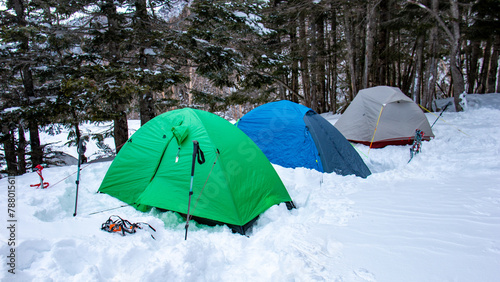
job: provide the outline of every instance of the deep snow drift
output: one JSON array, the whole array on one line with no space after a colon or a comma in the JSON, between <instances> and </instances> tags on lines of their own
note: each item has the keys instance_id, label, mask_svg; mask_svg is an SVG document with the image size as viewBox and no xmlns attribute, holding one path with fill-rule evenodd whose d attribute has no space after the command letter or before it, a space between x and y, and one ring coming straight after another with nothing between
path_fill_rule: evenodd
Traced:
<instances>
[{"instance_id":1,"label":"deep snow drift","mask_svg":"<svg viewBox=\"0 0 500 282\"><path fill-rule=\"evenodd\" d=\"M446 112L433 128L436 138L422 144L422 151L409 163L409 146L393 146L370 150L364 145L355 145L373 174L366 178L320 173L312 170L275 167L298 208L289 212L283 205L273 207L261 215L249 237L233 234L224 226L212 227L190 224L188 240L184 241L184 219L173 213L139 212L129 206L101 212L124 204L106 194L95 194L111 162L83 165L78 203L78 215L74 217L76 166L45 168L42 176L52 185L46 190L29 187L39 181L37 174L32 173L16 178L15 274L9 273L10 238L8 211L8 178L1 179L0 246L1 263L0 276L2 281L306 281L498 281L500 274L500 113L500 94L468 95L468 110L460 113ZM147 222L156 228L155 241L145 229L124 237L101 231L100 226L112 215L118 215L133 222ZM438 114L426 113L431 125ZM333 124L339 116L325 115Z\"/></svg>"}]
</instances>

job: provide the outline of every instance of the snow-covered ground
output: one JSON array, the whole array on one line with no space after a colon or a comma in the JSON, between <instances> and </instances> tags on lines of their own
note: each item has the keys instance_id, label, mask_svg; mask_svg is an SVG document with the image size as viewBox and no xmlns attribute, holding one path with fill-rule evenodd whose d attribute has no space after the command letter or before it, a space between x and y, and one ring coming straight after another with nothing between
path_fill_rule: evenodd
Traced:
<instances>
[{"instance_id":1,"label":"snow-covered ground","mask_svg":"<svg viewBox=\"0 0 500 282\"><path fill-rule=\"evenodd\" d=\"M15 178L16 191L15 208L15 236L11 237L8 219L8 178L0 179L0 212L0 280L5 281L500 281L500 94L468 95L468 110L460 113L446 112L433 128L436 139L423 143L422 150L409 164L409 146L394 146L369 150L366 146L355 145L373 174L366 178L320 173L312 170L275 167L298 208L289 212L283 205L272 207L261 216L249 237L233 234L224 226L212 227L190 224L188 240L184 240L184 220L174 213L140 212L128 207L105 211L123 205L118 199L96 192L111 162L83 165L78 202L78 215L74 217L76 166L45 168L42 174L51 185L45 190L29 187L39 181L36 172ZM133 222L147 222L156 228L155 241L145 229L126 237L101 231L100 226L112 215L118 215ZM15 275L8 272L12 265L8 265L11 246L8 242L15 242ZM437 119L434 114L426 113L430 123ZM338 116L326 115L333 124Z\"/></svg>"}]
</instances>

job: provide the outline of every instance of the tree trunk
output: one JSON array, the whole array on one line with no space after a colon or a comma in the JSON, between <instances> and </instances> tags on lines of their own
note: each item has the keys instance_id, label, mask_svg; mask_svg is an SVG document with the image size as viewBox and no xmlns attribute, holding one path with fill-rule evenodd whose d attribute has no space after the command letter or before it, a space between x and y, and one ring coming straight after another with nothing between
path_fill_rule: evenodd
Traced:
<instances>
[{"instance_id":1,"label":"tree trunk","mask_svg":"<svg viewBox=\"0 0 500 282\"><path fill-rule=\"evenodd\" d=\"M302 80L304 95L304 102L307 107L311 107L311 102L310 98L311 94L310 79L309 71L308 56L308 47L309 45L307 41L306 26L306 22L305 17L302 11L299 16L299 39L301 43L301 48L302 48L301 52L302 56L300 62Z\"/></svg>"},{"instance_id":2,"label":"tree trunk","mask_svg":"<svg viewBox=\"0 0 500 282\"><path fill-rule=\"evenodd\" d=\"M128 138L128 125L127 116L124 110L124 106L121 106L122 110L118 111L119 115L114 119L114 138L116 151L117 155L119 151L126 142L127 142Z\"/></svg>"},{"instance_id":3,"label":"tree trunk","mask_svg":"<svg viewBox=\"0 0 500 282\"><path fill-rule=\"evenodd\" d=\"M491 56L487 86L487 93L495 93L496 84L497 78L498 63L500 48L500 36L496 34L494 41L493 47L493 51Z\"/></svg>"},{"instance_id":4,"label":"tree trunk","mask_svg":"<svg viewBox=\"0 0 500 282\"><path fill-rule=\"evenodd\" d=\"M500 93L500 68L498 68L498 71L497 76L499 79L497 80L496 93Z\"/></svg>"},{"instance_id":5,"label":"tree trunk","mask_svg":"<svg viewBox=\"0 0 500 282\"><path fill-rule=\"evenodd\" d=\"M468 93L475 93L476 89L476 84L478 76L479 55L480 51L480 43L482 43L478 40L474 40L471 42L470 49L470 53L468 61L468 68L467 72L468 74L467 78L468 84Z\"/></svg>"},{"instance_id":6,"label":"tree trunk","mask_svg":"<svg viewBox=\"0 0 500 282\"><path fill-rule=\"evenodd\" d=\"M344 22L344 31L346 39L347 49L347 61L349 73L350 87L349 100L348 102L352 101L357 93L358 90L356 85L356 75L355 52L355 46L353 36L353 25L351 21L351 15L348 9L345 9Z\"/></svg>"},{"instance_id":7,"label":"tree trunk","mask_svg":"<svg viewBox=\"0 0 500 282\"><path fill-rule=\"evenodd\" d=\"M453 92L454 96L455 110L458 112L463 110L460 104L460 95L464 93L464 79L462 74L460 70L460 43L461 39L460 30L460 20L459 9L458 5L457 0L450 0L450 6L452 17L452 32L453 36L451 39L451 57L450 61L453 83Z\"/></svg>"},{"instance_id":8,"label":"tree trunk","mask_svg":"<svg viewBox=\"0 0 500 282\"><path fill-rule=\"evenodd\" d=\"M388 71L389 61L388 46L390 46L389 41L390 31L382 24L389 21L391 13L389 7L392 7L392 1L381 1L378 6L379 10L379 19L381 23L377 34L377 38L375 47L378 51L375 61L376 61L374 68L375 68L373 80L376 85L390 85Z\"/></svg>"},{"instance_id":9,"label":"tree trunk","mask_svg":"<svg viewBox=\"0 0 500 282\"><path fill-rule=\"evenodd\" d=\"M310 59L310 97L311 103L310 108L311 108L318 113L318 96L319 92L318 73L318 64L317 60L318 54L317 42L316 31L316 21L309 19L311 20L310 35L309 34L311 44Z\"/></svg>"},{"instance_id":10,"label":"tree trunk","mask_svg":"<svg viewBox=\"0 0 500 282\"><path fill-rule=\"evenodd\" d=\"M419 4L418 5L423 8L433 16L445 32L451 48L449 55L450 55L450 66L452 78L453 93L456 111L461 111L463 110L460 104L460 95L464 93L465 88L463 76L460 69L460 45L461 41L460 26L460 16L458 2L457 0L449 0L450 5L451 23L452 29L450 30L436 11L428 8L425 5ZM410 1L416 3L418 2Z\"/></svg>"},{"instance_id":11,"label":"tree trunk","mask_svg":"<svg viewBox=\"0 0 500 282\"><path fill-rule=\"evenodd\" d=\"M297 59L296 60L297 54L297 42L296 29L297 28L293 27L291 33L290 31L291 51L292 55L291 78L291 85L292 91L296 92L294 93L299 93L299 63ZM299 101L297 96L292 93L291 98L292 101L298 103Z\"/></svg>"},{"instance_id":12,"label":"tree trunk","mask_svg":"<svg viewBox=\"0 0 500 282\"><path fill-rule=\"evenodd\" d=\"M403 69L404 67L404 71L401 72L400 76L401 76L400 80L401 80L399 89L400 88L401 89L403 93L409 93L413 81L412 78L414 77L416 65L415 60L411 59L410 62L405 63L404 61L399 63L402 67L399 68ZM419 46L418 39L415 43L410 57L415 59L415 55L417 48L418 44Z\"/></svg>"},{"instance_id":13,"label":"tree trunk","mask_svg":"<svg viewBox=\"0 0 500 282\"><path fill-rule=\"evenodd\" d=\"M422 76L423 58L424 40L424 36L420 34L417 38L416 55L415 69L413 82L412 97L414 102L418 104L420 104L420 98L421 88Z\"/></svg>"},{"instance_id":14,"label":"tree trunk","mask_svg":"<svg viewBox=\"0 0 500 282\"><path fill-rule=\"evenodd\" d=\"M32 168L43 163L43 149L41 145L38 128L38 122L33 118L28 119L28 125L30 140L31 158ZM35 97L34 90L34 86L31 69L27 66L25 66L22 71L23 75L23 83L26 97L29 105L32 97Z\"/></svg>"},{"instance_id":15,"label":"tree trunk","mask_svg":"<svg viewBox=\"0 0 500 282\"><path fill-rule=\"evenodd\" d=\"M154 93L149 90L144 93L139 93L140 113L141 126L148 122L149 120L153 119L156 115L154 104L155 104ZM146 35L150 26L146 6L146 0L135 0L135 4L136 12L135 17L137 33L140 35L139 40L143 40L142 37ZM151 57L146 53L146 49L144 46L140 48L139 59L139 66L143 69L149 69L152 65L151 61ZM144 42L139 42L140 45L144 44Z\"/></svg>"},{"instance_id":16,"label":"tree trunk","mask_svg":"<svg viewBox=\"0 0 500 282\"><path fill-rule=\"evenodd\" d=\"M154 105L154 96L152 92L148 91L141 96L140 103L140 114L141 126L145 124L156 116Z\"/></svg>"},{"instance_id":17,"label":"tree trunk","mask_svg":"<svg viewBox=\"0 0 500 282\"><path fill-rule=\"evenodd\" d=\"M281 100L286 100L293 99L293 93L289 93L289 90L283 85L290 85L289 77L289 73L284 73L280 75L280 80L284 82L285 83L279 83L277 86L278 98L279 96ZM281 36L277 36L275 40L277 44L277 45L281 46L282 44L281 40L282 42ZM282 52L282 50L280 47L278 52Z\"/></svg>"},{"instance_id":18,"label":"tree trunk","mask_svg":"<svg viewBox=\"0 0 500 282\"><path fill-rule=\"evenodd\" d=\"M28 125L29 129L30 142L31 152L31 157L32 167L36 167L38 165L43 163L43 150L40 143L40 140L37 122L29 121Z\"/></svg>"},{"instance_id":19,"label":"tree trunk","mask_svg":"<svg viewBox=\"0 0 500 282\"><path fill-rule=\"evenodd\" d=\"M117 99L114 103L115 108L114 127L114 139L115 143L116 153L118 153L121 148L125 143L128 139L128 125L126 112L125 112L127 105ZM108 20L108 31L111 36L118 34L117 9L115 3L111 0L106 0L106 4L102 7L103 11L106 16ZM108 42L108 46L111 56L110 60L111 64L116 64L121 58L121 54L119 48L119 42L111 41Z\"/></svg>"},{"instance_id":20,"label":"tree trunk","mask_svg":"<svg viewBox=\"0 0 500 282\"><path fill-rule=\"evenodd\" d=\"M316 44L317 52L318 56L316 65L317 73L316 77L317 81L317 86L318 108L317 106L318 113L322 113L326 112L327 107L326 102L326 75L325 68L326 62L325 58L326 54L325 45L325 35L324 30L325 24L324 22L326 18L323 13L317 20L316 23L316 40Z\"/></svg>"},{"instance_id":21,"label":"tree trunk","mask_svg":"<svg viewBox=\"0 0 500 282\"><path fill-rule=\"evenodd\" d=\"M331 24L331 40L328 42L331 42L331 46L329 48L329 54L331 54L331 59L329 65L329 71L331 79L330 78L331 83L330 90L330 110L334 115L337 111L337 53L337 18L336 9L332 6L331 13L332 17Z\"/></svg>"},{"instance_id":22,"label":"tree trunk","mask_svg":"<svg viewBox=\"0 0 500 282\"><path fill-rule=\"evenodd\" d=\"M364 25L359 23L363 22L363 17L362 13L357 13L354 20L353 33L352 32L353 38L354 54L355 72L356 91L355 95L362 89L363 69L365 60L364 59L364 48L365 40L366 36L365 35L366 29Z\"/></svg>"},{"instance_id":23,"label":"tree trunk","mask_svg":"<svg viewBox=\"0 0 500 282\"><path fill-rule=\"evenodd\" d=\"M427 49L428 49L429 56L427 60L426 70L424 76L423 87L424 87L422 103L428 110L431 106L432 101L436 94L436 87L435 87L437 79L437 64L438 28L435 26L431 28L429 34L428 45ZM439 6L438 0L432 0L431 9L437 13Z\"/></svg>"},{"instance_id":24,"label":"tree trunk","mask_svg":"<svg viewBox=\"0 0 500 282\"><path fill-rule=\"evenodd\" d=\"M488 79L491 56L492 43L491 39L486 40L486 45L484 49L482 66L479 79L477 93L482 94L486 93Z\"/></svg>"},{"instance_id":25,"label":"tree trunk","mask_svg":"<svg viewBox=\"0 0 500 282\"><path fill-rule=\"evenodd\" d=\"M140 113L141 126L145 124L156 116L154 94L151 90L147 90L147 91L143 93L139 93ZM148 69L151 64L151 60L149 56L145 53L145 49L141 47L140 52L140 67L143 69Z\"/></svg>"},{"instance_id":26,"label":"tree trunk","mask_svg":"<svg viewBox=\"0 0 500 282\"><path fill-rule=\"evenodd\" d=\"M43 161L43 151L40 145L40 142L38 130L38 124L35 118L29 118L28 124L30 135L31 158L32 166L33 167L42 163ZM31 70L30 65L26 64L21 67L21 73L24 89L24 93L27 102L27 106L29 107L31 98L35 97L34 88L34 84ZM16 12L16 20L19 25L25 27L27 23L26 24L25 16L24 5L22 0L13 0L12 4ZM29 47L29 39L23 36L21 39L21 49L28 51Z\"/></svg>"},{"instance_id":27,"label":"tree trunk","mask_svg":"<svg viewBox=\"0 0 500 282\"><path fill-rule=\"evenodd\" d=\"M401 89L402 79L401 81L402 75L402 61L401 57L402 57L400 52L397 52L396 57L393 64L394 64L393 69L394 69L393 74L393 78L392 79L393 85L395 85ZM397 47L397 50L401 50L401 45L400 30L397 30L394 40L397 41L392 44Z\"/></svg>"},{"instance_id":28,"label":"tree trunk","mask_svg":"<svg viewBox=\"0 0 500 282\"><path fill-rule=\"evenodd\" d=\"M117 9L115 4L113 0L106 0L105 4L102 7L103 12L106 16L108 23L108 28L107 33L111 39L117 36L119 25L118 27L118 22ZM109 61L114 64L120 60L121 58L119 47L119 42L112 40L108 40L108 47L110 55Z\"/></svg>"},{"instance_id":29,"label":"tree trunk","mask_svg":"<svg viewBox=\"0 0 500 282\"><path fill-rule=\"evenodd\" d=\"M4 150L5 154L5 158L7 166L7 173L10 175L18 175L17 163L15 145L15 141L13 132L9 128L8 124L7 123L3 123L2 125L3 141Z\"/></svg>"},{"instance_id":30,"label":"tree trunk","mask_svg":"<svg viewBox=\"0 0 500 282\"><path fill-rule=\"evenodd\" d=\"M26 165L26 140L25 136L24 127L21 125L19 125L18 130L18 135L19 137L17 151L17 155L18 163L17 161L18 173L21 175L26 173L27 172Z\"/></svg>"},{"instance_id":31,"label":"tree trunk","mask_svg":"<svg viewBox=\"0 0 500 282\"><path fill-rule=\"evenodd\" d=\"M361 88L365 89L369 87L370 71L373 58L374 36L375 30L376 4L371 0L367 4L367 21L365 39L365 51L364 58L365 58L363 71L362 86Z\"/></svg>"}]
</instances>

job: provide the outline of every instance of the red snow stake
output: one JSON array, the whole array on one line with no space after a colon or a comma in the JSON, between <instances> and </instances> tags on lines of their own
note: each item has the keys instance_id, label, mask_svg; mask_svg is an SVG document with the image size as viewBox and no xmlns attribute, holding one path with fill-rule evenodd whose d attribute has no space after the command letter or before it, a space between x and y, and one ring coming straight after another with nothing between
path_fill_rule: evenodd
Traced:
<instances>
[{"instance_id":1,"label":"red snow stake","mask_svg":"<svg viewBox=\"0 0 500 282\"><path fill-rule=\"evenodd\" d=\"M49 185L49 183L48 182L44 182L43 183L44 179L42 175L42 173L43 167L40 165L38 165L34 168L36 168L36 171L40 178L40 183L36 184L29 185L32 187L36 187L37 189L41 187L42 189L46 189Z\"/></svg>"}]
</instances>

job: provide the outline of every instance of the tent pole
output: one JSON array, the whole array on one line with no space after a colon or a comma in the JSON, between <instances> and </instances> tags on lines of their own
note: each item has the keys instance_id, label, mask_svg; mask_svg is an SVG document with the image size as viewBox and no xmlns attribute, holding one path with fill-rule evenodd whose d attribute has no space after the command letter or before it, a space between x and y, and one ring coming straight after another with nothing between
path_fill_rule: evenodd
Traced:
<instances>
[{"instance_id":1,"label":"tent pole","mask_svg":"<svg viewBox=\"0 0 500 282\"><path fill-rule=\"evenodd\" d=\"M382 113L384 108L385 108L386 104L383 104L379 113L378 119L376 124L372 138L370 144L369 148L368 153L369 154L371 147L372 149L372 145L374 138L374 137L376 133L378 126L381 116Z\"/></svg>"}]
</instances>

